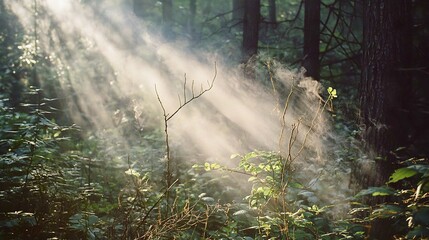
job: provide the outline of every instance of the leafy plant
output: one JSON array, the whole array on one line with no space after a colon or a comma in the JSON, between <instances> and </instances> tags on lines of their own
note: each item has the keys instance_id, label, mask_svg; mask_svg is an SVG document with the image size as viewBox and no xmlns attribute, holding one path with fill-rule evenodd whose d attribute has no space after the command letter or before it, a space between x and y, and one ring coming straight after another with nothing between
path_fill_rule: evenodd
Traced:
<instances>
[{"instance_id":1,"label":"leafy plant","mask_svg":"<svg viewBox=\"0 0 429 240\"><path fill-rule=\"evenodd\" d=\"M369 222L379 219L389 219L393 220L396 235L404 237L408 239L420 239L429 237L429 187L428 183L429 179L429 166L425 164L418 164L419 160L413 160L413 163L408 166L396 169L385 186L368 188L361 191L357 196L358 197L369 195L373 197L384 196L388 196L387 201L377 205L371 209L367 208L364 211L369 211L369 215L364 219Z\"/></svg>"},{"instance_id":2,"label":"leafy plant","mask_svg":"<svg viewBox=\"0 0 429 240\"><path fill-rule=\"evenodd\" d=\"M19 233L23 237L34 234L49 237L54 229L63 228L67 225L67 218L76 210L75 206L82 200L74 197L79 194L77 182L68 178L69 174L74 174L75 169L72 162L73 157L67 153L67 150L62 149L62 142L68 141L67 132L73 131L74 127L61 127L47 117L51 113L44 108L48 108L47 100L42 98L40 89L34 89L28 93L36 98L39 102L23 104L23 107L28 108L28 113L17 112L7 107L2 107L0 120L3 126L0 133L2 150L0 157L2 189L2 214L0 227L4 236L13 236Z\"/></svg>"}]
</instances>

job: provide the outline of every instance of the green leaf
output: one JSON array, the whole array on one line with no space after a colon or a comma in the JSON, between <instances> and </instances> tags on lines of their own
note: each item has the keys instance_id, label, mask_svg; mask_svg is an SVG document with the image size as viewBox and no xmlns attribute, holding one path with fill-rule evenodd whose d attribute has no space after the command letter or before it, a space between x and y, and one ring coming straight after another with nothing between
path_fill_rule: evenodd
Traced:
<instances>
[{"instance_id":1,"label":"green leaf","mask_svg":"<svg viewBox=\"0 0 429 240\"><path fill-rule=\"evenodd\" d=\"M197 169L198 170L203 168L203 166L199 164L194 164L193 166L192 164L192 169Z\"/></svg>"},{"instance_id":2,"label":"green leaf","mask_svg":"<svg viewBox=\"0 0 429 240\"><path fill-rule=\"evenodd\" d=\"M419 164L415 165L412 165L408 167L407 168L417 171L417 172L425 175L429 174L429 165L424 165Z\"/></svg>"},{"instance_id":3,"label":"green leaf","mask_svg":"<svg viewBox=\"0 0 429 240\"><path fill-rule=\"evenodd\" d=\"M365 195L380 196L384 196L391 195L395 193L394 189L386 187L371 187L367 189L365 189L359 192L356 196L357 197L363 196Z\"/></svg>"},{"instance_id":4,"label":"green leaf","mask_svg":"<svg viewBox=\"0 0 429 240\"><path fill-rule=\"evenodd\" d=\"M337 98L337 94L336 89L331 88L333 87L328 87L327 92L328 90L329 95L333 97L333 98Z\"/></svg>"},{"instance_id":5,"label":"green leaf","mask_svg":"<svg viewBox=\"0 0 429 240\"><path fill-rule=\"evenodd\" d=\"M289 185L289 186L293 188L302 189L305 187L300 183L298 182L291 182L287 184Z\"/></svg>"},{"instance_id":6,"label":"green leaf","mask_svg":"<svg viewBox=\"0 0 429 240\"><path fill-rule=\"evenodd\" d=\"M92 225L99 221L99 220L98 216L94 215L90 215L89 217L88 215L88 224L91 225Z\"/></svg>"},{"instance_id":7,"label":"green leaf","mask_svg":"<svg viewBox=\"0 0 429 240\"><path fill-rule=\"evenodd\" d=\"M409 232L408 231L407 238L408 239L422 239L420 238L425 237L429 236L429 231L428 227L422 226L417 226Z\"/></svg>"},{"instance_id":8,"label":"green leaf","mask_svg":"<svg viewBox=\"0 0 429 240\"><path fill-rule=\"evenodd\" d=\"M243 157L243 160L247 161L248 160L259 156L259 153L255 152L251 152L247 154Z\"/></svg>"},{"instance_id":9,"label":"green leaf","mask_svg":"<svg viewBox=\"0 0 429 240\"><path fill-rule=\"evenodd\" d=\"M221 168L220 164L215 163L211 163L213 164L210 164L210 169L216 170Z\"/></svg>"},{"instance_id":10,"label":"green leaf","mask_svg":"<svg viewBox=\"0 0 429 240\"><path fill-rule=\"evenodd\" d=\"M429 226L429 208L424 207L419 209L415 212L413 219L414 223L419 225L428 226Z\"/></svg>"},{"instance_id":11,"label":"green leaf","mask_svg":"<svg viewBox=\"0 0 429 240\"><path fill-rule=\"evenodd\" d=\"M249 177L248 182L252 182L256 180L257 180L259 179L255 176L251 176L253 177Z\"/></svg>"},{"instance_id":12,"label":"green leaf","mask_svg":"<svg viewBox=\"0 0 429 240\"><path fill-rule=\"evenodd\" d=\"M77 222L82 219L82 214L76 214L74 215L70 217L69 216L69 221L76 221Z\"/></svg>"},{"instance_id":13,"label":"green leaf","mask_svg":"<svg viewBox=\"0 0 429 240\"><path fill-rule=\"evenodd\" d=\"M246 214L248 212L245 210L239 210L235 212L234 211L233 216L234 216Z\"/></svg>"},{"instance_id":14,"label":"green leaf","mask_svg":"<svg viewBox=\"0 0 429 240\"><path fill-rule=\"evenodd\" d=\"M375 218L389 218L389 217L401 215L403 212L403 208L399 206L395 205L382 205L381 207L374 210L371 214L372 217Z\"/></svg>"},{"instance_id":15,"label":"green leaf","mask_svg":"<svg viewBox=\"0 0 429 240\"><path fill-rule=\"evenodd\" d=\"M197 197L201 198L205 197L207 194L206 193L202 193Z\"/></svg>"},{"instance_id":16,"label":"green leaf","mask_svg":"<svg viewBox=\"0 0 429 240\"><path fill-rule=\"evenodd\" d=\"M394 183L404 179L407 178L411 177L417 174L417 171L408 167L404 168L402 168L395 170L395 171L390 177L390 181L389 179L388 183Z\"/></svg>"},{"instance_id":17,"label":"green leaf","mask_svg":"<svg viewBox=\"0 0 429 240\"><path fill-rule=\"evenodd\" d=\"M215 202L214 198L210 197L202 197L201 199L205 202L210 202L211 203Z\"/></svg>"},{"instance_id":18,"label":"green leaf","mask_svg":"<svg viewBox=\"0 0 429 240\"><path fill-rule=\"evenodd\" d=\"M211 169L210 163L206 163L208 162L204 163L204 167L205 171L210 171Z\"/></svg>"},{"instance_id":19,"label":"green leaf","mask_svg":"<svg viewBox=\"0 0 429 240\"><path fill-rule=\"evenodd\" d=\"M140 175L136 170L132 169L127 169L129 170L125 171L125 174L130 175L137 177L140 177Z\"/></svg>"}]
</instances>

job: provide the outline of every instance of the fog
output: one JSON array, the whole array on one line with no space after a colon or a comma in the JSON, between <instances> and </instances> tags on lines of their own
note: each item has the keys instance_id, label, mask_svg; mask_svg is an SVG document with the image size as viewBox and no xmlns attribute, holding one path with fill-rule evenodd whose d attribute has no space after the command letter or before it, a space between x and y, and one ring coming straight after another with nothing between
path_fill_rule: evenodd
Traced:
<instances>
[{"instance_id":1,"label":"fog","mask_svg":"<svg viewBox=\"0 0 429 240\"><path fill-rule=\"evenodd\" d=\"M89 5L70 0L55 0L39 1L36 7L32 1L12 1L6 1L7 6L16 14L29 35L37 35L39 52L48 53L58 72L59 93L66 98L68 114L79 125L94 132L115 128L120 123L135 118L142 128L156 127L163 128L163 114L158 96L168 114L174 113L184 101L198 94L213 82L213 88L185 106L168 121L169 140L174 152L186 149L192 151L191 162L217 162L231 168L238 167L238 160L229 158L233 154L243 154L255 150L274 151L290 157L296 169L309 176L304 184L324 194L323 199L345 198L348 186L348 175L344 174L331 179L326 168L335 151L336 141L341 141L333 133L329 114L325 111L326 105L321 96L326 96L326 90L317 82L304 77L302 69L291 69L273 60L267 60L266 65L256 69L256 79L247 79L243 73L243 65L232 63L218 53L196 49L185 39L163 39L162 34L153 30L141 19L134 15L130 1L104 1L110 3ZM37 21L35 25L34 11L37 7ZM122 135L122 140L127 143L127 135Z\"/></svg>"}]
</instances>

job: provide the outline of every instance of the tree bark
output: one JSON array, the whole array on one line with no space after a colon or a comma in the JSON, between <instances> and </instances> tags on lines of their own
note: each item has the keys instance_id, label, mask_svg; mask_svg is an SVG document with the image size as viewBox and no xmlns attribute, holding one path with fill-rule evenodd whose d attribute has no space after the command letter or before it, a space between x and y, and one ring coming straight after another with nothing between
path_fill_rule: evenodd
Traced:
<instances>
[{"instance_id":1,"label":"tree bark","mask_svg":"<svg viewBox=\"0 0 429 240\"><path fill-rule=\"evenodd\" d=\"M260 10L260 0L246 0L244 6L244 10L243 33L243 42L242 46L243 52L243 62L247 62L251 57L257 53L258 43L259 30Z\"/></svg>"},{"instance_id":2,"label":"tree bark","mask_svg":"<svg viewBox=\"0 0 429 240\"><path fill-rule=\"evenodd\" d=\"M276 0L269 0L269 23L272 29L278 28L277 27L277 19Z\"/></svg>"},{"instance_id":3,"label":"tree bark","mask_svg":"<svg viewBox=\"0 0 429 240\"><path fill-rule=\"evenodd\" d=\"M372 159L382 159L375 161L373 168L359 174L362 187L377 186L384 184L392 172L396 161L394 151L399 147L407 146L408 129L407 128L410 114L409 107L412 83L410 72L400 70L409 67L412 60L412 29L411 0L364 0L363 5L364 10L363 51L363 59L361 81L361 120L364 127L363 138L366 148ZM383 219L373 224L370 233L371 239L392 239L391 234L392 230Z\"/></svg>"},{"instance_id":4,"label":"tree bark","mask_svg":"<svg viewBox=\"0 0 429 240\"><path fill-rule=\"evenodd\" d=\"M320 0L305 0L304 3L305 12L304 15L304 51L303 66L306 70L306 76L311 77L316 80L320 80L320 68L319 53L320 31Z\"/></svg>"},{"instance_id":5,"label":"tree bark","mask_svg":"<svg viewBox=\"0 0 429 240\"><path fill-rule=\"evenodd\" d=\"M411 0L364 0L364 34L363 57L363 66L361 80L361 118L365 128L364 138L366 146L376 155L384 157L389 157L391 151L406 144L408 131L405 123L408 121L410 96L412 84L410 72L400 70L409 67L412 60L412 38ZM387 176L383 177L376 184L383 184Z\"/></svg>"},{"instance_id":6,"label":"tree bark","mask_svg":"<svg viewBox=\"0 0 429 240\"><path fill-rule=\"evenodd\" d=\"M260 9L260 0L246 0L244 4L243 32L242 53L242 61L244 64L244 75L249 79L256 79L255 63L257 63L251 58L257 54L259 35Z\"/></svg>"}]
</instances>

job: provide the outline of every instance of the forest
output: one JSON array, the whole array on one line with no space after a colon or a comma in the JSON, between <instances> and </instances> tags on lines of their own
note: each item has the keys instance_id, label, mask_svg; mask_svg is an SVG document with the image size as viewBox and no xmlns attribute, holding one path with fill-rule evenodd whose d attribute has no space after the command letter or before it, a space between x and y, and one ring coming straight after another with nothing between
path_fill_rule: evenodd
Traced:
<instances>
[{"instance_id":1,"label":"forest","mask_svg":"<svg viewBox=\"0 0 429 240\"><path fill-rule=\"evenodd\" d=\"M137 0L0 0L0 239L305 239L429 239L429 13L429 1L425 0Z\"/></svg>"}]
</instances>

